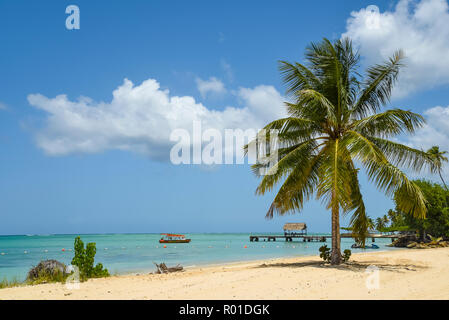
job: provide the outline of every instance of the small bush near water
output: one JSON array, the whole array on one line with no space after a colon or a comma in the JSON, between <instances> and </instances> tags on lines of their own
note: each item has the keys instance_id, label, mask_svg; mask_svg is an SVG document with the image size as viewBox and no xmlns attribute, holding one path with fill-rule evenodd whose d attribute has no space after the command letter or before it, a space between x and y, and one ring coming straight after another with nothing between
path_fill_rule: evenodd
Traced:
<instances>
[{"instance_id":1,"label":"small bush near water","mask_svg":"<svg viewBox=\"0 0 449 320\"><path fill-rule=\"evenodd\" d=\"M80 280L83 281L89 278L93 278L106 277L110 275L107 269L103 268L103 264L99 263L94 267L94 259L96 252L96 247L95 243L88 243L84 248L84 244L80 237L75 238L74 248L75 254L72 260L71 264L78 267L79 269Z\"/></svg>"},{"instance_id":2,"label":"small bush near water","mask_svg":"<svg viewBox=\"0 0 449 320\"><path fill-rule=\"evenodd\" d=\"M46 260L40 262L36 267L31 268L28 274L26 282L29 284L35 284L53 282L64 282L70 273L66 272L66 265L56 260Z\"/></svg>"}]
</instances>

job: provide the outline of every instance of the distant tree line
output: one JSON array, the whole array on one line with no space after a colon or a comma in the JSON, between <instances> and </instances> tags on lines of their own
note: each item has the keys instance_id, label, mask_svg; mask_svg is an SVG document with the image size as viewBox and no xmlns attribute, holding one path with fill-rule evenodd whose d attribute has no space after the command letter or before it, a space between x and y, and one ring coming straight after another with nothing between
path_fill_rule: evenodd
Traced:
<instances>
[{"instance_id":1,"label":"distant tree line","mask_svg":"<svg viewBox=\"0 0 449 320\"><path fill-rule=\"evenodd\" d=\"M393 210L389 210L388 215L384 216L378 225L376 219L376 229L382 232L395 231L417 231L423 241L429 233L432 237L440 237L449 238L449 192L446 188L439 184L424 180L415 180L414 182L419 186L423 193L427 202L427 211L426 218L422 219L415 218L411 215L406 214L402 212L397 207Z\"/></svg>"},{"instance_id":2,"label":"distant tree line","mask_svg":"<svg viewBox=\"0 0 449 320\"><path fill-rule=\"evenodd\" d=\"M445 155L449 152L440 150L438 146L434 146L425 153L430 161L431 160L430 172L434 174L438 174L442 182L442 185L430 181L419 179L412 182L419 187L426 201L426 206L427 212L425 218L407 214L400 209L403 196L398 190L394 195L395 209L390 209L387 214L374 219L367 217L368 230L383 232L392 232L403 231L418 232L421 240L426 240L427 236L449 238L449 190L443 178L442 171L444 163L448 162L448 158ZM352 231L352 228L341 228L345 230Z\"/></svg>"}]
</instances>

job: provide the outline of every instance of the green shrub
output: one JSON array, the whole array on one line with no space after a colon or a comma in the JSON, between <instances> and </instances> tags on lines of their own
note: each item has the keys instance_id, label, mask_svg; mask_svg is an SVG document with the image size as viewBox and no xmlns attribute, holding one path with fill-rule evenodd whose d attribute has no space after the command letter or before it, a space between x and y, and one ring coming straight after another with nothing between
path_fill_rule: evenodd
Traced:
<instances>
[{"instance_id":1,"label":"green shrub","mask_svg":"<svg viewBox=\"0 0 449 320\"><path fill-rule=\"evenodd\" d=\"M347 262L350 258L351 254L351 250L348 249L344 250L342 257L343 261L343 262Z\"/></svg>"},{"instance_id":2,"label":"green shrub","mask_svg":"<svg viewBox=\"0 0 449 320\"><path fill-rule=\"evenodd\" d=\"M88 243L85 248L83 242L79 236L75 238L74 247L74 256L71 263L74 266L78 267L81 282L89 278L93 278L106 277L110 275L107 269L103 268L103 264L99 263L94 267L94 259L96 252L96 243Z\"/></svg>"},{"instance_id":3,"label":"green shrub","mask_svg":"<svg viewBox=\"0 0 449 320\"><path fill-rule=\"evenodd\" d=\"M51 260L46 260L40 261L38 265L31 268L28 273L26 281L29 284L35 284L51 282L64 282L69 275L66 271L66 265L54 259L49 259Z\"/></svg>"},{"instance_id":4,"label":"green shrub","mask_svg":"<svg viewBox=\"0 0 449 320\"><path fill-rule=\"evenodd\" d=\"M58 282L64 283L67 278L70 275L68 274L60 271L50 272L43 270L38 273L37 277L36 277L32 279L27 279L26 283L32 285L45 283Z\"/></svg>"},{"instance_id":5,"label":"green shrub","mask_svg":"<svg viewBox=\"0 0 449 320\"><path fill-rule=\"evenodd\" d=\"M330 263L331 259L331 249L326 246L328 245L324 245L319 248L320 256L326 263ZM349 259L351 255L351 250L347 249L343 251L342 260L344 262L347 262Z\"/></svg>"},{"instance_id":6,"label":"green shrub","mask_svg":"<svg viewBox=\"0 0 449 320\"><path fill-rule=\"evenodd\" d=\"M321 258L326 262L330 262L331 256L330 248L327 247L327 245L324 245L319 248L320 255L320 259Z\"/></svg>"}]
</instances>

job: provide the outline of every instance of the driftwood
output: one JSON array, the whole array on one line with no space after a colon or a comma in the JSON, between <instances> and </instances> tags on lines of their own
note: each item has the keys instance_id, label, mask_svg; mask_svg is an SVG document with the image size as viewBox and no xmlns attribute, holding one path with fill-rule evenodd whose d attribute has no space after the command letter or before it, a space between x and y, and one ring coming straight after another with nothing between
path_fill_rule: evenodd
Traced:
<instances>
[{"instance_id":1,"label":"driftwood","mask_svg":"<svg viewBox=\"0 0 449 320\"><path fill-rule=\"evenodd\" d=\"M165 273L178 272L183 270L183 267L180 265L179 264L173 267L168 267L163 263L158 264L153 262L156 266L157 267L157 271L154 273L160 274Z\"/></svg>"}]
</instances>

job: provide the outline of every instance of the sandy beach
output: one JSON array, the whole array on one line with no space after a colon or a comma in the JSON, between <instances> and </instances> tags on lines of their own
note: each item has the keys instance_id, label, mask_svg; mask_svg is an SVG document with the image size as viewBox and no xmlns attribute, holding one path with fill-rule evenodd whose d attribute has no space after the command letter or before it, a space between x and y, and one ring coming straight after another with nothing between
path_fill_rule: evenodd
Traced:
<instances>
[{"instance_id":1,"label":"sandy beach","mask_svg":"<svg viewBox=\"0 0 449 320\"><path fill-rule=\"evenodd\" d=\"M64 284L48 284L0 289L0 299L449 299L449 248L425 249L408 249L385 252L373 252L354 254L350 263L336 267L323 264L318 257L305 257L265 260L189 269L184 272L160 275L156 274L124 275L101 279L94 279L80 284L79 289L68 290ZM377 268L378 274L371 272Z\"/></svg>"}]
</instances>

